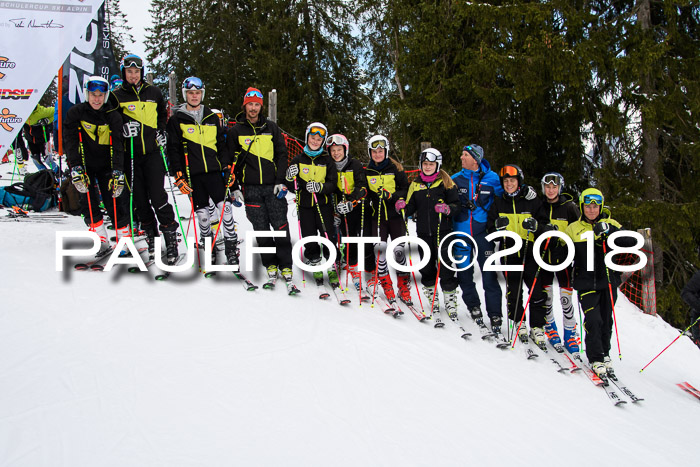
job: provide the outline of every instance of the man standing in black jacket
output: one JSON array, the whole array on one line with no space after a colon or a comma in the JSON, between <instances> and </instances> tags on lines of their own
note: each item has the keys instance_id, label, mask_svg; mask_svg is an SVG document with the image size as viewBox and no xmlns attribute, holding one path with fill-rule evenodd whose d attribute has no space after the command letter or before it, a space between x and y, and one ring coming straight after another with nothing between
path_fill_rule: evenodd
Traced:
<instances>
[{"instance_id":1,"label":"man standing in black jacket","mask_svg":"<svg viewBox=\"0 0 700 467\"><path fill-rule=\"evenodd\" d=\"M149 251L153 249L154 236L157 230L157 218L166 243L168 263L174 262L178 255L176 232L178 225L164 188L165 166L160 150L165 148L167 140L166 133L167 111L166 102L158 88L143 81L143 60L135 54L128 54L122 59L120 69L124 83L110 94L113 98L112 103L122 113L126 160L125 169L128 186L133 191L133 202L136 207L135 212L141 225L147 236Z\"/></svg>"},{"instance_id":2,"label":"man standing in black jacket","mask_svg":"<svg viewBox=\"0 0 700 467\"><path fill-rule=\"evenodd\" d=\"M291 243L287 210L285 176L288 166L287 149L279 127L273 122L268 120L262 115L263 95L258 89L250 87L245 93L241 112L236 116L236 124L227 132L228 155L234 158L236 180L242 185L242 189L233 192L237 204L245 201L246 214L255 231L269 231L271 226L274 231L284 232L284 237L267 238L258 238L259 247L275 247L277 252L261 254L262 263L267 270L269 283L274 283L280 270L286 282L289 293L293 292L292 275Z\"/></svg>"}]
</instances>

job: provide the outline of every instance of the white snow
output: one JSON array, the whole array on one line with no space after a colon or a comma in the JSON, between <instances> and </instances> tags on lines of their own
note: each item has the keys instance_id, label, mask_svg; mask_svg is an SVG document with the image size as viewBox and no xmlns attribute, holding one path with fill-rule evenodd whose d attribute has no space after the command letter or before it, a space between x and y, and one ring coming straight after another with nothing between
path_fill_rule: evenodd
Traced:
<instances>
[{"instance_id":1,"label":"white snow","mask_svg":"<svg viewBox=\"0 0 700 467\"><path fill-rule=\"evenodd\" d=\"M281 283L275 291L246 292L231 274L205 280L198 272L157 283L151 273L133 275L120 268L108 273L73 271L55 272L55 230L85 230L80 217L60 224L1 223L0 394L0 465L16 467L57 466L337 466L592 465L695 465L700 402L674 386L684 380L700 388L700 351L684 336L642 374L638 371L678 334L660 318L643 315L621 295L616 307L623 360L614 359L618 374L644 402L616 407L581 374L559 374L545 358L527 362L520 348L504 352L478 338L478 331L460 303L460 319L475 336L465 343L451 323L437 330L407 314L397 320L356 301L347 308L317 299L315 286L307 284L298 297L288 297ZM234 211L241 230L250 228L241 208ZM186 198L178 196L181 215L190 209ZM296 239L296 218L290 203L291 230ZM301 287L301 271L296 271L296 283Z\"/></svg>"}]
</instances>

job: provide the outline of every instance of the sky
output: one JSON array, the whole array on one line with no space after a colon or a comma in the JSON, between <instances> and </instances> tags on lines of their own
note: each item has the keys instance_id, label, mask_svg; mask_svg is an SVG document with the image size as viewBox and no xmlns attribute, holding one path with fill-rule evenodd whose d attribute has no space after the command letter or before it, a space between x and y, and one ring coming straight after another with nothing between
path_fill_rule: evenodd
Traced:
<instances>
[{"instance_id":1,"label":"sky","mask_svg":"<svg viewBox=\"0 0 700 467\"><path fill-rule=\"evenodd\" d=\"M120 4L123 12L126 16L127 22L132 28L131 33L134 37L135 43L129 50L134 53L147 60L147 56L144 41L145 41L146 29L152 25L151 16L149 9L151 5L151 0L121 0Z\"/></svg>"}]
</instances>

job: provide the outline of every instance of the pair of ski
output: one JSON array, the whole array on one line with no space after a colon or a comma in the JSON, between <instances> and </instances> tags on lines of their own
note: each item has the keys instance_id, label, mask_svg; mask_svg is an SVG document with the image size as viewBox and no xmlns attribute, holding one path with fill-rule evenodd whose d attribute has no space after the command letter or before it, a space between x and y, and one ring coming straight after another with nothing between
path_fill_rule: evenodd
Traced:
<instances>
[{"instance_id":1,"label":"pair of ski","mask_svg":"<svg viewBox=\"0 0 700 467\"><path fill-rule=\"evenodd\" d=\"M115 248L114 246L110 246L109 248L97 254L94 259L88 262L84 263L78 263L74 265L74 269L81 271L87 270L100 271L104 271L104 267L106 262L111 255ZM142 247L137 250L139 254L147 250L147 247ZM129 268L130 273L132 268Z\"/></svg>"},{"instance_id":2,"label":"pair of ski","mask_svg":"<svg viewBox=\"0 0 700 467\"><path fill-rule=\"evenodd\" d=\"M362 302L370 302L370 307L374 307L375 303L378 304L385 314L388 314L395 318L398 318L405 313L400 308L396 299L392 300L388 300L385 296L381 296L378 290L372 290L375 288L367 286L367 288L362 296Z\"/></svg>"},{"instance_id":3,"label":"pair of ski","mask_svg":"<svg viewBox=\"0 0 700 467\"><path fill-rule=\"evenodd\" d=\"M287 290L288 295L292 296L301 293L301 292L297 287L292 281L292 278L288 279L283 276ZM266 290L274 290L275 286L279 276L275 276L269 279L263 284L262 288Z\"/></svg>"},{"instance_id":4,"label":"pair of ski","mask_svg":"<svg viewBox=\"0 0 700 467\"><path fill-rule=\"evenodd\" d=\"M599 376L593 371L589 365L584 364L579 354L575 353L572 358L581 365L583 372L594 385L601 387L605 390L607 396L611 403L616 406L628 403L618 392L625 395L631 402L636 403L643 401L644 399L637 396L623 383L619 379L614 372L609 372L607 376ZM614 385L609 385L611 381Z\"/></svg>"},{"instance_id":5,"label":"pair of ski","mask_svg":"<svg viewBox=\"0 0 700 467\"><path fill-rule=\"evenodd\" d=\"M700 390L697 389L688 382L683 382L681 383L677 383L676 385L684 391L689 394L693 396L697 399L700 400Z\"/></svg>"},{"instance_id":6,"label":"pair of ski","mask_svg":"<svg viewBox=\"0 0 700 467\"><path fill-rule=\"evenodd\" d=\"M330 289L331 293L328 293L328 289L324 286L324 281L321 277L321 279L314 279L317 287L319 291L319 299L324 300L330 298L331 294L333 295L339 305L343 306L351 304L351 299L346 298L344 291L341 291L342 295L342 299L337 293L337 290L340 289L340 284L329 284Z\"/></svg>"}]
</instances>

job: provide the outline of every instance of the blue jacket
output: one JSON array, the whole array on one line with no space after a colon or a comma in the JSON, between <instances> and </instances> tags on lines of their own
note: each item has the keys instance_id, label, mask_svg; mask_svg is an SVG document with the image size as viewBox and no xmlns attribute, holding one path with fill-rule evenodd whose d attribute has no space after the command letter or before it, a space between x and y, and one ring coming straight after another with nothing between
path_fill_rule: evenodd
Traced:
<instances>
[{"instance_id":1,"label":"blue jacket","mask_svg":"<svg viewBox=\"0 0 700 467\"><path fill-rule=\"evenodd\" d=\"M479 171L463 169L451 177L457 186L462 209L454 219L454 230L465 232L471 235L479 234L485 231L488 212L495 199L503 194L503 189L501 185L499 176L491 170L490 165L487 160L483 159L480 164ZM470 199L477 208L472 211L467 207Z\"/></svg>"}]
</instances>

